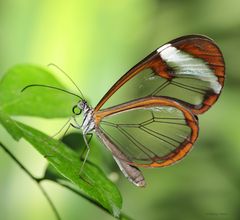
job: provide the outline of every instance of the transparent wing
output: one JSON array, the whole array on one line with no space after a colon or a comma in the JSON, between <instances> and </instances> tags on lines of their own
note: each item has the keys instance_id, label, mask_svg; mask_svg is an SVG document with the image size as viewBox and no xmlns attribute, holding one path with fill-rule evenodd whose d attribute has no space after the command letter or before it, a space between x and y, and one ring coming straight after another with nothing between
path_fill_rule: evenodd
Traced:
<instances>
[{"instance_id":1,"label":"transparent wing","mask_svg":"<svg viewBox=\"0 0 240 220\"><path fill-rule=\"evenodd\" d=\"M224 83L224 60L221 52L215 43L210 39L206 37L197 35L193 35L189 36L185 36L174 40L166 44L159 48L135 66L122 77L116 83L101 100L96 107L95 111L117 105L139 98L155 96L159 97L162 96L170 97L181 102L194 112L196 114L202 113L211 107L219 96Z\"/></svg>"},{"instance_id":2,"label":"transparent wing","mask_svg":"<svg viewBox=\"0 0 240 220\"><path fill-rule=\"evenodd\" d=\"M130 164L137 166L167 166L184 157L191 148L197 137L198 133L198 124L193 114L183 106L173 100L162 98L147 98L134 101L96 113L95 118L96 125L105 135L109 140L121 153L113 153L118 159L127 161ZM124 158L120 155L125 155Z\"/></svg>"}]
</instances>

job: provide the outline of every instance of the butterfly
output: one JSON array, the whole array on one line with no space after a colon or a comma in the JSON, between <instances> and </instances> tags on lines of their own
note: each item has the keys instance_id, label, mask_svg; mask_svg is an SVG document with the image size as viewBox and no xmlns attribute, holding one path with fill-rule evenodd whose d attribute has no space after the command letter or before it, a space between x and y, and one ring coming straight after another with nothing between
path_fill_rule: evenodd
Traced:
<instances>
[{"instance_id":1,"label":"butterfly","mask_svg":"<svg viewBox=\"0 0 240 220\"><path fill-rule=\"evenodd\" d=\"M224 85L225 71L225 67L223 55L219 48L213 40L205 36L199 35L187 35L173 40L163 45L150 54L132 68L117 81L103 97L93 109L82 96L78 96L81 100L73 107L74 119L75 123L73 126L81 130L88 149L86 155L86 159L90 148L87 140L86 135L94 133L99 139L110 151L114 159L122 172L128 180L138 187L142 187L146 185L145 179L139 167L162 167L171 165L184 158L191 149L197 139L199 131L198 119L197 115L204 113L216 102ZM81 113L83 117L81 124L77 120L77 118Z\"/></svg>"},{"instance_id":2,"label":"butterfly","mask_svg":"<svg viewBox=\"0 0 240 220\"><path fill-rule=\"evenodd\" d=\"M111 152L120 169L130 182L140 187L145 186L145 181L141 172L138 167L162 167L170 165L182 159L191 149L198 136L199 128L197 115L205 112L216 102L220 94L224 84L224 80L225 68L223 56L220 50L213 40L205 36L197 35L191 35L178 38L167 43L157 49L137 64L119 79L101 99L95 108L91 108L88 104L86 100L81 100L75 107L82 111L83 115L83 119L82 124L77 127L82 130L83 136L93 131L101 141Z\"/></svg>"}]
</instances>

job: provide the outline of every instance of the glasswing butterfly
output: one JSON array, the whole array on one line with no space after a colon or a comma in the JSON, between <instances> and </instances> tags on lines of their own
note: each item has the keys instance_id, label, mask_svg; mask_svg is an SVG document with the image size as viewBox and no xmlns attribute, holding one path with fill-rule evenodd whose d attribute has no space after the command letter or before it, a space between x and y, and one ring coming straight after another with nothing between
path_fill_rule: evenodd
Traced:
<instances>
[{"instance_id":1,"label":"glasswing butterfly","mask_svg":"<svg viewBox=\"0 0 240 220\"><path fill-rule=\"evenodd\" d=\"M199 128L197 115L205 112L216 102L220 94L224 84L224 80L225 68L223 56L220 50L213 40L205 36L199 35L190 35L180 37L165 44L157 49L137 64L119 79L102 98L95 108L90 107L87 102L83 97L79 96L80 100L73 108L74 118L75 123L73 126L81 130L88 149L87 156L89 151L89 147L86 137L87 134L94 132L101 141L111 152L119 167L128 180L137 186L141 187L145 186L145 181L141 172L137 167L162 167L170 165L182 159L191 149L198 136ZM83 121L79 124L76 118L81 112L83 115Z\"/></svg>"}]
</instances>

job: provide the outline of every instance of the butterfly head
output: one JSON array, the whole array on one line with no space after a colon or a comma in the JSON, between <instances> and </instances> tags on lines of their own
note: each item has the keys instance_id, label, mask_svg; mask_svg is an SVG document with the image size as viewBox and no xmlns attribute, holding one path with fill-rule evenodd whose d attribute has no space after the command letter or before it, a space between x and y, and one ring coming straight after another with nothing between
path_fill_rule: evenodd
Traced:
<instances>
[{"instance_id":1,"label":"butterfly head","mask_svg":"<svg viewBox=\"0 0 240 220\"><path fill-rule=\"evenodd\" d=\"M88 105L86 100L81 100L76 104L78 105L75 105L72 109L73 114L76 115L80 115L83 111L83 113L87 112L90 108Z\"/></svg>"}]
</instances>

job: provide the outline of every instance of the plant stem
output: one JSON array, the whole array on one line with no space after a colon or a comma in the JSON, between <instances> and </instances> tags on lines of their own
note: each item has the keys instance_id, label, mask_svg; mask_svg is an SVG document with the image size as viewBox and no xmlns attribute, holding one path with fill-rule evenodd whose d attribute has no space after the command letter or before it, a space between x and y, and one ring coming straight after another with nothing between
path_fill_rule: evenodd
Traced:
<instances>
[{"instance_id":1,"label":"plant stem","mask_svg":"<svg viewBox=\"0 0 240 220\"><path fill-rule=\"evenodd\" d=\"M36 182L39 188L48 202L51 207L54 214L57 220L61 220L61 218L54 204L45 190L41 185L40 182L44 179L40 178L37 178L32 175L27 169L28 168L24 167L22 163L7 149L7 147L0 142L0 145L3 149L19 166L30 178Z\"/></svg>"}]
</instances>

